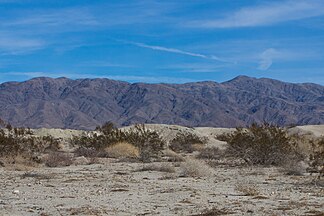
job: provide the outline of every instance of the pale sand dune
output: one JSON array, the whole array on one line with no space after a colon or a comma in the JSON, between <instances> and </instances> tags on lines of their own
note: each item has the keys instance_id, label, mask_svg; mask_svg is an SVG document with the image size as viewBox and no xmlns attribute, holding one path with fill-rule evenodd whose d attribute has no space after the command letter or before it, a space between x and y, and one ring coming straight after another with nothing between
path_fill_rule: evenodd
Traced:
<instances>
[{"instance_id":1,"label":"pale sand dune","mask_svg":"<svg viewBox=\"0 0 324 216\"><path fill-rule=\"evenodd\" d=\"M324 125L305 125L303 126L297 126L290 129L289 130L290 132L294 134L297 133L307 135L312 135L316 137L319 137L324 136Z\"/></svg>"},{"instance_id":2,"label":"pale sand dune","mask_svg":"<svg viewBox=\"0 0 324 216\"><path fill-rule=\"evenodd\" d=\"M316 136L318 137L320 136L324 136L324 125L307 125L303 126L298 126L296 127L302 130L307 131L308 131L312 133Z\"/></svg>"},{"instance_id":3,"label":"pale sand dune","mask_svg":"<svg viewBox=\"0 0 324 216\"><path fill-rule=\"evenodd\" d=\"M33 131L34 135L39 136L50 136L48 135L55 137L53 138L57 138L68 139L74 137L72 136L77 136L82 134L84 131L79 130L63 129L52 129L42 128L40 129L33 129Z\"/></svg>"},{"instance_id":4,"label":"pale sand dune","mask_svg":"<svg viewBox=\"0 0 324 216\"><path fill-rule=\"evenodd\" d=\"M234 128L222 128L204 127L200 127L192 128L181 126L176 125L156 124L146 124L145 127L152 130L156 131L168 142L174 138L178 132L186 133L185 132L196 134L196 135L202 137L207 137L208 141L207 146L216 146L222 148L226 143L216 139L216 136L225 133L229 133L234 131ZM89 131L76 130L66 129L47 129L44 128L40 129L34 129L33 131L36 136L43 136L50 135L56 138L62 138L63 140L67 140L75 136L81 135L83 133L89 133ZM306 134L317 137L324 136L324 125L307 125L303 126L299 126L295 127L289 129L289 132L293 134L299 133L300 134ZM134 126L122 127L123 130L128 130Z\"/></svg>"}]
</instances>

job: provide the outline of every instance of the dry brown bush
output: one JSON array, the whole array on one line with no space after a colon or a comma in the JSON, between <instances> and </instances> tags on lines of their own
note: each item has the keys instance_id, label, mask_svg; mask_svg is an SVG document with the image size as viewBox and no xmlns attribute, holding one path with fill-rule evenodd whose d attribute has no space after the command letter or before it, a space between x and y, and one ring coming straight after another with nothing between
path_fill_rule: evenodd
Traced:
<instances>
[{"instance_id":1,"label":"dry brown bush","mask_svg":"<svg viewBox=\"0 0 324 216\"><path fill-rule=\"evenodd\" d=\"M106 156L103 151L99 151L96 149L92 147L85 147L81 146L77 148L74 152L75 156L79 157L82 156L89 158L101 157Z\"/></svg>"},{"instance_id":2,"label":"dry brown bush","mask_svg":"<svg viewBox=\"0 0 324 216\"><path fill-rule=\"evenodd\" d=\"M21 154L18 154L18 155L7 157L3 157L2 159L4 166L7 170L23 171L27 171L32 170L37 167L39 166L39 164L32 160L31 160L29 156L25 156Z\"/></svg>"},{"instance_id":3,"label":"dry brown bush","mask_svg":"<svg viewBox=\"0 0 324 216\"><path fill-rule=\"evenodd\" d=\"M60 152L51 152L45 159L45 165L49 167L59 167L70 166L73 162L72 158L69 154Z\"/></svg>"},{"instance_id":4,"label":"dry brown bush","mask_svg":"<svg viewBox=\"0 0 324 216\"><path fill-rule=\"evenodd\" d=\"M294 161L293 159L291 160L287 160L287 162L286 163L282 165L284 172L288 175L293 175L300 176L306 173L308 166L305 162L301 161Z\"/></svg>"},{"instance_id":5,"label":"dry brown bush","mask_svg":"<svg viewBox=\"0 0 324 216\"><path fill-rule=\"evenodd\" d=\"M140 154L139 149L133 145L129 143L125 142L120 142L110 146L109 145L106 149L105 147L105 151L109 157L118 158L123 158L121 157L128 158L139 158Z\"/></svg>"},{"instance_id":6,"label":"dry brown bush","mask_svg":"<svg viewBox=\"0 0 324 216\"><path fill-rule=\"evenodd\" d=\"M201 159L214 160L220 159L224 154L223 153L218 147L209 147L202 149L197 156L197 158Z\"/></svg>"},{"instance_id":7,"label":"dry brown bush","mask_svg":"<svg viewBox=\"0 0 324 216\"><path fill-rule=\"evenodd\" d=\"M320 175L324 176L324 137L321 137L313 141L312 149L312 153L310 156L310 165L313 169L317 169L319 171Z\"/></svg>"},{"instance_id":8,"label":"dry brown bush","mask_svg":"<svg viewBox=\"0 0 324 216\"><path fill-rule=\"evenodd\" d=\"M185 162L182 162L180 166L181 172L180 176L183 177L206 177L211 176L214 174L214 170L207 164L203 161L197 159L191 158L187 158Z\"/></svg>"}]
</instances>

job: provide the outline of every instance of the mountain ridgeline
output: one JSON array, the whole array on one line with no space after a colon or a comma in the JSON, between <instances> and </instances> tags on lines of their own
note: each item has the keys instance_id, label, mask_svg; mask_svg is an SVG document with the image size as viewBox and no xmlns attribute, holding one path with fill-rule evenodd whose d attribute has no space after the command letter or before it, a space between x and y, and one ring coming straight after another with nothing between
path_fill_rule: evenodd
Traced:
<instances>
[{"instance_id":1,"label":"mountain ridgeline","mask_svg":"<svg viewBox=\"0 0 324 216\"><path fill-rule=\"evenodd\" d=\"M309 83L303 84L293 84L265 78L259 79L243 76L239 76L232 80L223 83L209 82L201 82L181 84L160 84L130 83L105 79L83 79L73 80L65 78L36 78L23 82L8 82L0 85L0 118L14 125L35 128L52 128L93 129L97 126L109 121L113 122L120 126L142 123L174 124L188 126L234 127L248 125L254 122L267 122L279 125L287 125L324 124L324 86Z\"/></svg>"}]
</instances>

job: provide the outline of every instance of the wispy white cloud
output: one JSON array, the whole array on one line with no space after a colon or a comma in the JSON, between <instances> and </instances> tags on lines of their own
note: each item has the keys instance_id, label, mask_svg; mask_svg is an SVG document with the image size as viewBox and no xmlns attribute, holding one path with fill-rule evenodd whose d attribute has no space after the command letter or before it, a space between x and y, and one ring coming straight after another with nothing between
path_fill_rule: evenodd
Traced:
<instances>
[{"instance_id":1,"label":"wispy white cloud","mask_svg":"<svg viewBox=\"0 0 324 216\"><path fill-rule=\"evenodd\" d=\"M30 26L41 26L45 27L46 26L53 27L58 26L63 27L67 25L80 25L84 26L89 25L97 25L98 23L95 17L86 9L80 7L78 8L71 8L55 10L34 10L28 13L27 12L23 13L24 15L12 20L8 20L8 21L1 24L3 26L8 27L17 26L15 27ZM74 29L69 29L72 30Z\"/></svg>"},{"instance_id":2,"label":"wispy white cloud","mask_svg":"<svg viewBox=\"0 0 324 216\"><path fill-rule=\"evenodd\" d=\"M305 51L305 53L300 52L291 50L269 48L265 50L256 58L259 60L259 64L257 69L262 70L267 70L271 67L275 60L279 62L283 62L296 61L304 60L313 56L317 57L315 56L317 55L313 53L309 53Z\"/></svg>"},{"instance_id":3,"label":"wispy white cloud","mask_svg":"<svg viewBox=\"0 0 324 216\"><path fill-rule=\"evenodd\" d=\"M274 50L276 49L270 48L266 50L261 54L260 59L259 65L258 68L260 70L266 70L270 68L273 63L273 58L277 56L275 55L278 55L278 51Z\"/></svg>"},{"instance_id":4,"label":"wispy white cloud","mask_svg":"<svg viewBox=\"0 0 324 216\"><path fill-rule=\"evenodd\" d=\"M174 48L165 47L153 45L148 45L148 44L130 41L127 41L117 40L124 43L131 44L136 46L153 50L161 51L166 52L179 54L184 55L201 58L206 59L213 60L221 62L232 63L230 62L214 55L207 55L199 53L191 52L186 51Z\"/></svg>"},{"instance_id":5,"label":"wispy white cloud","mask_svg":"<svg viewBox=\"0 0 324 216\"><path fill-rule=\"evenodd\" d=\"M315 17L324 15L324 1L320 0L286 0L284 1L278 1L275 3L270 3L253 7L249 7L243 8L237 11L227 14L224 18L216 19L205 20L190 22L185 25L193 27L212 28L223 28L246 27L265 26L288 21L299 20L307 18Z\"/></svg>"},{"instance_id":6,"label":"wispy white cloud","mask_svg":"<svg viewBox=\"0 0 324 216\"><path fill-rule=\"evenodd\" d=\"M42 49L46 44L43 40L26 38L13 35L14 34L1 33L0 36L0 55L13 55L26 53L37 50Z\"/></svg>"}]
</instances>

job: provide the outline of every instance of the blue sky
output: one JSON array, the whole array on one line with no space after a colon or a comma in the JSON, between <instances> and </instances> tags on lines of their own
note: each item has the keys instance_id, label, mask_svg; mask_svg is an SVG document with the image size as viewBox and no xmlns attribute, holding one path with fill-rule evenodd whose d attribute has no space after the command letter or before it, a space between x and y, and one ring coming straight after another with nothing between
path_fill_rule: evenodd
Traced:
<instances>
[{"instance_id":1,"label":"blue sky","mask_svg":"<svg viewBox=\"0 0 324 216\"><path fill-rule=\"evenodd\" d=\"M144 82L155 83L160 82L179 83L209 80L220 82L228 80L240 75L272 78L290 82L312 82L324 85L324 0L184 0L171 1L144 0L140 1L106 0L0 0L0 82L25 80L39 76L79 78L91 78L102 77L133 82Z\"/></svg>"}]
</instances>

